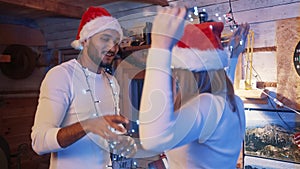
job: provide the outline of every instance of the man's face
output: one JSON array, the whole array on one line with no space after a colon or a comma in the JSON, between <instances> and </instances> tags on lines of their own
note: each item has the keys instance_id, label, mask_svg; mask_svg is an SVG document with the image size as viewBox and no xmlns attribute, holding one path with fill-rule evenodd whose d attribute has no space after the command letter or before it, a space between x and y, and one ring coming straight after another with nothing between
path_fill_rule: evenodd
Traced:
<instances>
[{"instance_id":1,"label":"man's face","mask_svg":"<svg viewBox=\"0 0 300 169\"><path fill-rule=\"evenodd\" d=\"M114 30L105 30L94 35L90 38L87 41L87 51L88 55L93 62L97 65L102 66L110 65L118 51L119 47L118 44L120 40L120 36L118 32Z\"/></svg>"}]
</instances>

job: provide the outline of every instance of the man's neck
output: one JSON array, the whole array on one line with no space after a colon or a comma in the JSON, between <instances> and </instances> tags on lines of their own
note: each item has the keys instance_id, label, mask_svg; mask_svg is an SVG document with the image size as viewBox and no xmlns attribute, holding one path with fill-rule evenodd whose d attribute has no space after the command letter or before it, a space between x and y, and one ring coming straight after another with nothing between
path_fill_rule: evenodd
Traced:
<instances>
[{"instance_id":1,"label":"man's neck","mask_svg":"<svg viewBox=\"0 0 300 169\"><path fill-rule=\"evenodd\" d=\"M103 68L101 66L97 65L87 56L85 56L81 54L78 58L77 60L83 67L87 68L91 71L95 73L100 74L103 72Z\"/></svg>"}]
</instances>

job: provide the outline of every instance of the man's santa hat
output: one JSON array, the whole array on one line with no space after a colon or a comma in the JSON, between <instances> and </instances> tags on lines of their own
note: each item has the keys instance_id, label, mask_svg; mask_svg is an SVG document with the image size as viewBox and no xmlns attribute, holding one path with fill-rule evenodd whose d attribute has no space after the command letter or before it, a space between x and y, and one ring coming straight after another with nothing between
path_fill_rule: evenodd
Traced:
<instances>
[{"instance_id":1,"label":"man's santa hat","mask_svg":"<svg viewBox=\"0 0 300 169\"><path fill-rule=\"evenodd\" d=\"M111 14L105 9L101 7L89 7L85 12L82 17L76 38L71 44L72 47L76 49L81 50L83 49L82 42L83 42L94 35L100 32L108 29L117 31L120 35L120 41L122 40L123 36L122 28L121 27L117 19L111 16Z\"/></svg>"},{"instance_id":2,"label":"man's santa hat","mask_svg":"<svg viewBox=\"0 0 300 169\"><path fill-rule=\"evenodd\" d=\"M197 72L202 71L212 70L216 70L224 68L228 65L228 58L227 54L223 49L221 42L221 32L223 31L224 25L222 22L207 22L199 24L189 24L185 26L184 33L182 37L173 49L172 52L172 68L177 68L186 69Z\"/></svg>"}]
</instances>

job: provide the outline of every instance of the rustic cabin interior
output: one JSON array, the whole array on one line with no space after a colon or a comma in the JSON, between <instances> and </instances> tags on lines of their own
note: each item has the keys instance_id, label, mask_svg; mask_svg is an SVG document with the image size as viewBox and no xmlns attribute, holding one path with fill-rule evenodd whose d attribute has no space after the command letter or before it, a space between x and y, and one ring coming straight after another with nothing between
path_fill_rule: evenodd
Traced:
<instances>
[{"instance_id":1,"label":"rustic cabin interior","mask_svg":"<svg viewBox=\"0 0 300 169\"><path fill-rule=\"evenodd\" d=\"M50 154L38 155L32 150L30 133L32 128L37 107L41 83L47 72L54 67L64 62L78 57L79 51L74 49L70 45L76 36L81 17L85 10L91 6L103 6L120 22L124 35L117 58L114 60L113 69L117 69L121 63L124 69L117 71L116 76L121 87L120 109L125 116L131 119L131 123L127 126L133 136L137 134L138 128L138 112L144 76L147 52L151 44L148 32L156 12L165 7L172 6L185 6L193 12L189 16L189 22L199 23L199 12L205 12L210 20L224 22L224 29L222 33L222 43L227 50L229 38L238 24L248 22L250 27L245 50L239 57L234 82L235 93L243 99L246 118L246 132L243 145L237 164L237 168L259 168L300 168L300 149L295 142L294 137L295 133L300 132L300 0L179 0L81 0L77 1L65 0L39 1L31 0L0 0L0 143L0 169L44 169L49 168Z\"/></svg>"}]
</instances>

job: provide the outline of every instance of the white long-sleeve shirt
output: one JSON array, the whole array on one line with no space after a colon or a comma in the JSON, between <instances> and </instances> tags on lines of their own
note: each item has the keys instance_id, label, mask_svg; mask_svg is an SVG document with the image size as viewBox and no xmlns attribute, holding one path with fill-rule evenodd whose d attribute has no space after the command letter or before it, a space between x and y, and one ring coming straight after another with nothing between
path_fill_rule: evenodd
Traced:
<instances>
[{"instance_id":1,"label":"white long-sleeve shirt","mask_svg":"<svg viewBox=\"0 0 300 169\"><path fill-rule=\"evenodd\" d=\"M90 133L66 148L60 147L57 141L57 134L59 129L61 128L86 119L91 118L98 112L100 116L107 114L115 114L114 110L115 106L110 86L106 77L101 74L97 74L85 69L74 59L73 59L55 67L50 70L45 77L41 85L39 101L31 134L32 142L32 146L35 152L39 154L51 153L50 166L51 169L66 169L70 168L75 169L94 169L105 168L110 162L109 152L107 150L107 144L105 140L99 136ZM116 80L112 76L108 75L110 79L114 79L115 89L118 94L119 92L119 87ZM86 81L86 74L88 77L89 87ZM92 92L94 98L90 97ZM100 101L94 104L94 101Z\"/></svg>"},{"instance_id":2,"label":"white long-sleeve shirt","mask_svg":"<svg viewBox=\"0 0 300 169\"><path fill-rule=\"evenodd\" d=\"M197 168L213 169L216 168L226 168L231 169L236 167L236 163L241 149L245 128L245 119L242 99L237 96L235 97L237 104L237 112L232 112L226 99L221 96L214 95L209 93L205 93L199 94L181 107L178 111L174 113L172 92L171 73L171 54L169 50L155 49L150 49L148 54L146 72L140 110L140 136L142 143L144 149L158 153L166 150L171 169L176 168L184 169Z\"/></svg>"}]
</instances>

